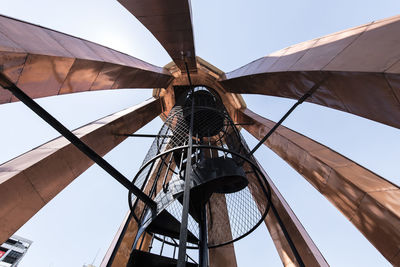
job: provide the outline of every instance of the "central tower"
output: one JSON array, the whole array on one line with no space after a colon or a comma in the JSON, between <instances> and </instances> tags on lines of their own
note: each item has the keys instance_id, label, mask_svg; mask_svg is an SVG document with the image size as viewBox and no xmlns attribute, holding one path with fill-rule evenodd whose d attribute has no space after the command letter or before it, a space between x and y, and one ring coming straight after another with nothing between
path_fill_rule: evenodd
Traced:
<instances>
[{"instance_id":1,"label":"central tower","mask_svg":"<svg viewBox=\"0 0 400 267\"><path fill-rule=\"evenodd\" d=\"M138 224L138 229L128 266L188 266L192 263L202 267L208 266L208 249L226 245L242 238L251 232L263 221L270 207L270 189L266 179L257 166L253 157L249 155L249 150L237 127L226 110L218 94L210 88L203 86L192 87L184 86L175 88L176 101L150 148L139 171L132 182L156 203L156 207L148 206L133 194L128 195L132 215ZM167 257L163 256L164 246L172 246L173 253ZM152 250L154 241L161 243L160 250L156 255ZM187 250L198 250L197 259L187 256Z\"/></svg>"}]
</instances>

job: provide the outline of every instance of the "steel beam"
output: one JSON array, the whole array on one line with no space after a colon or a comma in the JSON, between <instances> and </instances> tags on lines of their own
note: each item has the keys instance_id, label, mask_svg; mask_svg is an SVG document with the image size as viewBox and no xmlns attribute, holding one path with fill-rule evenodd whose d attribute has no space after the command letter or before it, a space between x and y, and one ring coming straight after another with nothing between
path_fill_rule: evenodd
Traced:
<instances>
[{"instance_id":1,"label":"steel beam","mask_svg":"<svg viewBox=\"0 0 400 267\"><path fill-rule=\"evenodd\" d=\"M252 62L234 71L227 73L225 78L219 80L226 90L233 93L260 94L298 99L310 88L321 80L325 80L312 96L306 101L347 112L395 127L400 129L400 51L397 46L400 41L400 16L393 17L294 45L276 52Z\"/></svg>"},{"instance_id":2,"label":"steel beam","mask_svg":"<svg viewBox=\"0 0 400 267\"><path fill-rule=\"evenodd\" d=\"M63 137L59 137L5 163L0 166L0 222L0 243L6 240L38 211L71 182L94 163ZM135 132L161 113L160 99L151 99L143 103L95 121L73 131L81 140L94 149L96 153L102 156L126 139L126 136L114 135L118 133L130 133Z\"/></svg>"},{"instance_id":3,"label":"steel beam","mask_svg":"<svg viewBox=\"0 0 400 267\"><path fill-rule=\"evenodd\" d=\"M394 184L323 145L281 125L264 144L270 148L295 169L349 219L354 226L364 235L389 262L396 266L400 264L400 188ZM251 123L243 127L259 140L273 127L275 123L256 114L246 108L238 113L241 121Z\"/></svg>"},{"instance_id":4,"label":"steel beam","mask_svg":"<svg viewBox=\"0 0 400 267\"><path fill-rule=\"evenodd\" d=\"M32 24L0 15L0 69L20 88L32 98L42 97L87 91L126 88L166 88L172 79L171 74L166 70L125 54L95 43ZM0 104L18 101L9 92L0 90Z\"/></svg>"}]
</instances>

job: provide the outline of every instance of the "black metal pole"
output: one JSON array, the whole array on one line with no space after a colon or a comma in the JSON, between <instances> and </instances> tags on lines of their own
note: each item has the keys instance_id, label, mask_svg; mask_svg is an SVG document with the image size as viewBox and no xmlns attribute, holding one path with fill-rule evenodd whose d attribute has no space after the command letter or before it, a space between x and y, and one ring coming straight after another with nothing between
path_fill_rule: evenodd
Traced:
<instances>
[{"instance_id":1,"label":"black metal pole","mask_svg":"<svg viewBox=\"0 0 400 267\"><path fill-rule=\"evenodd\" d=\"M208 234L207 229L206 204L203 204L200 211L199 233L200 242L199 243L199 267L208 267Z\"/></svg>"},{"instance_id":2,"label":"black metal pole","mask_svg":"<svg viewBox=\"0 0 400 267\"><path fill-rule=\"evenodd\" d=\"M295 257L297 262L300 267L305 267L305 265L292 240L285 226L278 213L278 212L272 202L271 203L271 208L278 222L287 241Z\"/></svg>"},{"instance_id":3,"label":"black metal pole","mask_svg":"<svg viewBox=\"0 0 400 267\"><path fill-rule=\"evenodd\" d=\"M114 134L118 136L136 137L147 137L151 138L164 137L172 137L172 135L164 135L148 134Z\"/></svg>"},{"instance_id":4,"label":"black metal pole","mask_svg":"<svg viewBox=\"0 0 400 267\"><path fill-rule=\"evenodd\" d=\"M282 123L295 109L297 106L301 104L308 98L320 87L321 83L317 83L319 84L316 84L299 99L289 110L274 126L259 142L250 152L249 155L252 155L269 137Z\"/></svg>"},{"instance_id":5,"label":"black metal pole","mask_svg":"<svg viewBox=\"0 0 400 267\"><path fill-rule=\"evenodd\" d=\"M191 177L192 168L191 163L191 159L193 142L192 138L193 134L194 112L194 89L192 84L190 75L187 63L185 60L185 64L187 75L188 75L189 85L191 89L192 98L191 109L191 116L190 121L188 141L187 158L185 174L185 180L183 198L183 204L181 224L180 230L179 245L178 258L177 267L186 267L186 254L187 232L188 218L190 197Z\"/></svg>"},{"instance_id":6,"label":"black metal pole","mask_svg":"<svg viewBox=\"0 0 400 267\"><path fill-rule=\"evenodd\" d=\"M93 150L83 142L63 125L38 104L15 85L2 73L0 71L0 84L3 88L8 90L16 97L40 117L56 130L82 152L101 167L121 184L133 193L147 205L154 210L156 207L156 203L132 183L122 174Z\"/></svg>"}]
</instances>

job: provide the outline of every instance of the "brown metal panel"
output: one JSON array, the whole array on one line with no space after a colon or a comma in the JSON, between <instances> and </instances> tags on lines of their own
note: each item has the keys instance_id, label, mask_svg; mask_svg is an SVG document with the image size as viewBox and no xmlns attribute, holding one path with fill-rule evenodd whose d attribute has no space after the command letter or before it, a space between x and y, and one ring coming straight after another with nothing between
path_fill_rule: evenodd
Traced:
<instances>
[{"instance_id":1,"label":"brown metal panel","mask_svg":"<svg viewBox=\"0 0 400 267\"><path fill-rule=\"evenodd\" d=\"M225 195L221 194L213 194L210 199L208 203L212 203L212 205L208 205L207 211L209 212L208 217L212 217L212 220L208 220L208 238L211 244L215 244L219 242L213 240L231 240L232 238L231 227L229 223L229 217L226 202ZM233 243L220 247L214 248L209 249L209 263L210 267L222 267L229 266L236 267L237 265L235 252Z\"/></svg>"},{"instance_id":2,"label":"brown metal panel","mask_svg":"<svg viewBox=\"0 0 400 267\"><path fill-rule=\"evenodd\" d=\"M105 60L91 48L90 48L88 44L92 44L95 46L97 45L95 44L73 36L55 31L49 29L43 28L43 30L55 40L66 50L74 57L79 58L90 60L99 61Z\"/></svg>"},{"instance_id":3,"label":"brown metal panel","mask_svg":"<svg viewBox=\"0 0 400 267\"><path fill-rule=\"evenodd\" d=\"M196 62L192 24L190 1L186 0L172 0L168 1L158 0L150 0L146 1L134 0L118 0L121 4L141 22L156 38L166 50L181 71L185 71L184 61L182 57L182 52L186 57L187 62L190 71L196 71Z\"/></svg>"},{"instance_id":4,"label":"brown metal panel","mask_svg":"<svg viewBox=\"0 0 400 267\"><path fill-rule=\"evenodd\" d=\"M398 46L400 39L400 15L391 18L375 22L305 42L283 49L226 74L226 78L219 80L227 91L235 93L243 93L262 94L297 99L314 85L322 83L320 87L307 101L354 114L360 116L395 127L400 129L400 102L398 86L392 84L391 82L400 78L400 53ZM390 75L390 81L386 78Z\"/></svg>"},{"instance_id":5,"label":"brown metal panel","mask_svg":"<svg viewBox=\"0 0 400 267\"><path fill-rule=\"evenodd\" d=\"M66 77L63 82L60 90L57 94L65 94L85 91L89 91L93 84L97 78L100 72L103 68L104 63L102 62L87 60L76 59L70 69Z\"/></svg>"},{"instance_id":6,"label":"brown metal panel","mask_svg":"<svg viewBox=\"0 0 400 267\"><path fill-rule=\"evenodd\" d=\"M107 266L112 266L117 267L122 266L126 266L129 259L138 229L138 223L132 218L124 221L115 236L100 266L104 267ZM144 192L148 195L157 176L159 169L163 163L161 159L157 159L151 171L152 172L144 188ZM147 250L149 247L151 239L151 235L145 234L144 241L141 250ZM136 205L135 213L137 217L140 217L144 207L143 202L139 201L137 207ZM156 186L155 194L152 196L154 197L161 191L163 183L163 179L158 179ZM173 173L172 171L169 171L165 181L168 183L172 177ZM168 168L163 168L158 176L159 177L163 177ZM170 168L173 169L176 167L175 162L171 162ZM126 229L124 232L121 230L125 225ZM139 249L140 244L138 244L136 249ZM119 244L117 248L118 239L119 240ZM113 257L113 253L115 254Z\"/></svg>"},{"instance_id":7,"label":"brown metal panel","mask_svg":"<svg viewBox=\"0 0 400 267\"><path fill-rule=\"evenodd\" d=\"M212 267L227 267L225 266L233 267L237 267L236 257L234 249L234 245L232 242L231 244L225 245L221 247L209 249L209 261L210 259L209 266Z\"/></svg>"},{"instance_id":8,"label":"brown metal panel","mask_svg":"<svg viewBox=\"0 0 400 267\"><path fill-rule=\"evenodd\" d=\"M292 66L302 58L309 50L309 49L313 47L317 41L318 40L310 40L290 47L284 50L284 52L278 59L268 70L269 72L282 71L282 70ZM254 70L250 68L246 71L248 72L252 72Z\"/></svg>"},{"instance_id":9,"label":"brown metal panel","mask_svg":"<svg viewBox=\"0 0 400 267\"><path fill-rule=\"evenodd\" d=\"M46 96L57 95L74 62L74 58L58 57L51 57L47 56L45 57L38 55L29 54L17 83L17 86L20 88L32 98L44 97ZM14 95L10 101L19 101Z\"/></svg>"},{"instance_id":10,"label":"brown metal panel","mask_svg":"<svg viewBox=\"0 0 400 267\"><path fill-rule=\"evenodd\" d=\"M356 228L377 248L388 261L394 264L399 260L395 258L400 252L400 205L400 188L381 177L334 151L302 135L281 125L265 144L286 161L320 192L353 223ZM259 140L272 128L275 123L256 114L247 109L239 113L240 121L253 124L243 127Z\"/></svg>"},{"instance_id":11,"label":"brown metal panel","mask_svg":"<svg viewBox=\"0 0 400 267\"><path fill-rule=\"evenodd\" d=\"M59 137L20 156L5 163L0 166L0 221L0 243L5 241L41 208L78 176L94 163L64 138ZM161 113L160 99L150 99L141 104L116 113L91 123L73 131L83 141L98 153L103 156L127 137L124 136L116 136L117 133L133 133Z\"/></svg>"},{"instance_id":12,"label":"brown metal panel","mask_svg":"<svg viewBox=\"0 0 400 267\"><path fill-rule=\"evenodd\" d=\"M265 172L260 164L257 161L256 163L271 187L271 202L291 239L297 251L305 266L329 266L325 259L312 240L300 222L266 172ZM283 264L286 267L291 266L289 267L299 266L295 256L290 245L285 236L284 231L281 226L276 215L273 211L272 206L264 220L276 248ZM259 188L248 187L257 205L261 212L264 212L265 206L265 199L264 194ZM253 171L250 169L245 169L245 171ZM286 147L286 143L283 147Z\"/></svg>"},{"instance_id":13,"label":"brown metal panel","mask_svg":"<svg viewBox=\"0 0 400 267\"><path fill-rule=\"evenodd\" d=\"M27 52L34 54L38 54L54 56L65 57L72 57L72 55L66 50L53 38L41 27L36 26L32 24L24 23L20 21L8 18L9 17L0 16L0 31L10 40L22 48Z\"/></svg>"},{"instance_id":14,"label":"brown metal panel","mask_svg":"<svg viewBox=\"0 0 400 267\"><path fill-rule=\"evenodd\" d=\"M110 89L112 88L115 81L121 73L122 69L124 68L123 66L109 63L104 63L102 68L93 84L92 85L90 89L91 90L99 90Z\"/></svg>"},{"instance_id":15,"label":"brown metal panel","mask_svg":"<svg viewBox=\"0 0 400 267\"><path fill-rule=\"evenodd\" d=\"M271 195L271 200L287 230L301 258L306 266L329 266L325 259L306 231L303 226L289 206L286 201L272 181L260 164L257 162L258 166L263 173L271 187L272 197ZM298 266L298 264L290 246L285 237L281 227L274 213L270 210L264 221L267 227L276 248L284 266ZM257 202L257 198L255 195L255 199Z\"/></svg>"},{"instance_id":16,"label":"brown metal panel","mask_svg":"<svg viewBox=\"0 0 400 267\"><path fill-rule=\"evenodd\" d=\"M398 44L400 41L399 28L400 30L400 16L397 17L376 22L365 26L365 31L339 54L328 64L323 69L327 70L342 71L350 71L383 72L389 68L400 59L400 52L398 48Z\"/></svg>"},{"instance_id":17,"label":"brown metal panel","mask_svg":"<svg viewBox=\"0 0 400 267\"><path fill-rule=\"evenodd\" d=\"M0 51L4 52L8 52L23 53L26 51L21 47L19 46L0 31Z\"/></svg>"},{"instance_id":18,"label":"brown metal panel","mask_svg":"<svg viewBox=\"0 0 400 267\"><path fill-rule=\"evenodd\" d=\"M311 70L320 70L329 63L339 54L347 47L357 39L367 28L366 26L362 26L346 30L328 35L314 40L317 40L313 47L306 52L295 64L290 67L290 70L294 71L298 70L299 71L306 69Z\"/></svg>"},{"instance_id":19,"label":"brown metal panel","mask_svg":"<svg viewBox=\"0 0 400 267\"><path fill-rule=\"evenodd\" d=\"M27 56L27 54L23 53L18 53L0 52L0 62L2 62L1 66L2 70L1 70L10 80L11 81L15 83L17 82L20 75L24 66ZM12 93L10 91L6 90L1 90L1 85L0 87L0 103L5 103L10 102L12 97Z\"/></svg>"},{"instance_id":20,"label":"brown metal panel","mask_svg":"<svg viewBox=\"0 0 400 267\"><path fill-rule=\"evenodd\" d=\"M5 74L32 98L41 97L92 90L128 88L166 88L172 79L171 74L165 69L157 67L128 55L100 45L78 38L42 27L3 16L0 16L0 70ZM18 100L11 97L9 92L5 90L0 90L0 104ZM132 77L130 73L136 73Z\"/></svg>"}]
</instances>

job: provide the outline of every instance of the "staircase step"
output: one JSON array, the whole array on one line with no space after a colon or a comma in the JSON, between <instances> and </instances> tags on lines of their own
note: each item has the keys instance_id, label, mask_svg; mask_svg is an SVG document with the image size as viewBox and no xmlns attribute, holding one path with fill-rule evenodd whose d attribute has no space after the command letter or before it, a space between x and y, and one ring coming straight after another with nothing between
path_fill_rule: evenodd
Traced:
<instances>
[{"instance_id":1,"label":"staircase step","mask_svg":"<svg viewBox=\"0 0 400 267\"><path fill-rule=\"evenodd\" d=\"M133 250L130 257L127 267L176 267L177 263L177 260L175 259L150 253L148 252L137 250ZM187 262L186 265L188 267L197 267L198 265L193 263Z\"/></svg>"},{"instance_id":2,"label":"staircase step","mask_svg":"<svg viewBox=\"0 0 400 267\"><path fill-rule=\"evenodd\" d=\"M149 225L147 228L147 231L158 234L164 235L172 238L179 239L180 229L181 223L173 216L166 210L163 210ZM187 241L194 244L198 244L199 240L198 239L194 234L189 231L188 232Z\"/></svg>"}]
</instances>

